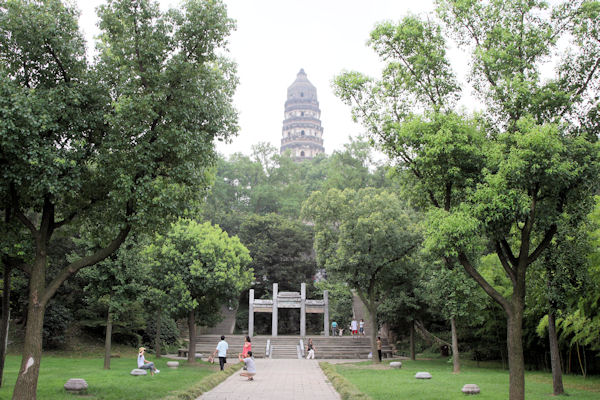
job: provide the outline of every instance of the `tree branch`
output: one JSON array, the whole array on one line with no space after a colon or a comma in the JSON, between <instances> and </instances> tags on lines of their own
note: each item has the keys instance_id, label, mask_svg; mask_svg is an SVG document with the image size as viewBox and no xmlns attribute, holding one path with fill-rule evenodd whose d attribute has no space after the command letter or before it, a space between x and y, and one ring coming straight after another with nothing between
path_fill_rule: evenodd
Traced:
<instances>
[{"instance_id":1,"label":"tree branch","mask_svg":"<svg viewBox=\"0 0 600 400\"><path fill-rule=\"evenodd\" d=\"M52 48L47 40L44 41L45 46L49 52L59 68L63 77L63 79L67 84L70 80L64 67L60 60Z\"/></svg>"},{"instance_id":2,"label":"tree branch","mask_svg":"<svg viewBox=\"0 0 600 400\"><path fill-rule=\"evenodd\" d=\"M2 263L8 266L12 269L13 268L19 269L28 275L31 275L31 266L23 261L24 260L14 257L13 257L3 253L1 257L2 261Z\"/></svg>"},{"instance_id":3,"label":"tree branch","mask_svg":"<svg viewBox=\"0 0 600 400\"><path fill-rule=\"evenodd\" d=\"M514 271L509 264L502 246L499 241L496 241L495 248L496 246L496 252L507 275L508 275L511 280L513 284L513 286L516 285L516 276L514 272Z\"/></svg>"},{"instance_id":4,"label":"tree branch","mask_svg":"<svg viewBox=\"0 0 600 400\"><path fill-rule=\"evenodd\" d=\"M516 257L514 256L511 248L505 238L504 238L499 241L500 246L501 245L504 252L513 267L517 266L518 261Z\"/></svg>"},{"instance_id":5,"label":"tree branch","mask_svg":"<svg viewBox=\"0 0 600 400\"><path fill-rule=\"evenodd\" d=\"M34 237L37 237L38 232L33 224L25 215L20 209L16 190L13 183L11 181L9 188L11 195L12 208L14 209L16 217L23 225L29 229Z\"/></svg>"},{"instance_id":6,"label":"tree branch","mask_svg":"<svg viewBox=\"0 0 600 400\"><path fill-rule=\"evenodd\" d=\"M528 265L534 262L549 245L554 235L557 231L557 225L553 224L546 232L543 239L537 247L533 252L528 258Z\"/></svg>"},{"instance_id":7,"label":"tree branch","mask_svg":"<svg viewBox=\"0 0 600 400\"><path fill-rule=\"evenodd\" d=\"M507 314L512 313L511 305L509 303L494 287L490 285L480 273L472 266L470 262L466 256L463 252L459 252L458 259L461 264L465 270L469 275L475 279L475 280L491 298L495 300L507 313Z\"/></svg>"},{"instance_id":8,"label":"tree branch","mask_svg":"<svg viewBox=\"0 0 600 400\"><path fill-rule=\"evenodd\" d=\"M414 320L415 325L417 333L424 339L428 341L432 341L435 342L440 345L445 345L451 348L452 346L450 343L436 336L427 330L424 326L422 322L418 320Z\"/></svg>"},{"instance_id":9,"label":"tree branch","mask_svg":"<svg viewBox=\"0 0 600 400\"><path fill-rule=\"evenodd\" d=\"M94 254L81 258L62 269L59 273L47 287L41 299L41 304L46 305L56 291L62 284L67 279L81 269L95 264L106 258L116 251L125 240L131 229L129 224L122 229L114 240L107 246L95 252Z\"/></svg>"}]
</instances>

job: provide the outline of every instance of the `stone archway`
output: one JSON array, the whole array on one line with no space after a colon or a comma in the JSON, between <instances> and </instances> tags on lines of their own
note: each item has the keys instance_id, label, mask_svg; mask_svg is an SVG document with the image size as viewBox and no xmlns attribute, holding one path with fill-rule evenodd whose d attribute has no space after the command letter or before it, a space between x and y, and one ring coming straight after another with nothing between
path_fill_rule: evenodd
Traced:
<instances>
[{"instance_id":1,"label":"stone archway","mask_svg":"<svg viewBox=\"0 0 600 400\"><path fill-rule=\"evenodd\" d=\"M254 329L254 313L259 312L272 313L272 336L278 336L278 308L300 308L300 336L304 337L306 334L306 313L324 313L324 330L325 336L329 336L329 320L328 297L328 290L323 291L323 300L306 300L306 283L301 283L301 292L278 292L278 283L273 283L273 299L254 299L254 289L251 289L249 295L249 310L248 335L253 337Z\"/></svg>"}]
</instances>

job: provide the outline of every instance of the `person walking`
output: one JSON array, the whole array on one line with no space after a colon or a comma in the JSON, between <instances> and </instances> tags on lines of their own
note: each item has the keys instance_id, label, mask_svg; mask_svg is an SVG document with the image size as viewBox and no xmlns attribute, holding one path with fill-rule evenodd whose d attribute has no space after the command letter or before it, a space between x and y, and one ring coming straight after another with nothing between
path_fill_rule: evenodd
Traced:
<instances>
[{"instance_id":1,"label":"person walking","mask_svg":"<svg viewBox=\"0 0 600 400\"><path fill-rule=\"evenodd\" d=\"M381 337L378 336L376 343L376 345L378 353L379 362L383 361L382 360L382 344Z\"/></svg>"},{"instance_id":2,"label":"person walking","mask_svg":"<svg viewBox=\"0 0 600 400\"><path fill-rule=\"evenodd\" d=\"M228 344L225 340L225 335L221 335L221 340L218 344L215 351L213 353L213 358L216 354L218 356L220 365L220 370L222 371L224 370L224 366L226 362L226 357L228 348Z\"/></svg>"},{"instance_id":3,"label":"person walking","mask_svg":"<svg viewBox=\"0 0 600 400\"><path fill-rule=\"evenodd\" d=\"M306 346L307 354L306 359L314 359L315 357L315 352L316 348L313 344L312 339L309 338L308 342Z\"/></svg>"},{"instance_id":4,"label":"person walking","mask_svg":"<svg viewBox=\"0 0 600 400\"><path fill-rule=\"evenodd\" d=\"M248 354L244 358L241 353L238 357L240 359L239 360L245 364L245 371L241 372L240 375L248 378L248 381L253 381L253 377L255 376L256 372L256 367L254 361L252 357L252 351L248 351Z\"/></svg>"},{"instance_id":5,"label":"person walking","mask_svg":"<svg viewBox=\"0 0 600 400\"><path fill-rule=\"evenodd\" d=\"M155 366L154 363L149 361L145 359L145 352L146 348L140 346L137 360L137 364L139 369L149 369L150 371L151 376L152 376L156 373L160 373L160 369L159 371Z\"/></svg>"},{"instance_id":6,"label":"person walking","mask_svg":"<svg viewBox=\"0 0 600 400\"><path fill-rule=\"evenodd\" d=\"M364 329L365 323L363 319L361 319L359 323L359 334L363 336L365 335L365 333Z\"/></svg>"},{"instance_id":7,"label":"person walking","mask_svg":"<svg viewBox=\"0 0 600 400\"><path fill-rule=\"evenodd\" d=\"M358 326L357 322L355 318L353 318L351 322L351 333L353 338L357 336L358 334Z\"/></svg>"},{"instance_id":8,"label":"person walking","mask_svg":"<svg viewBox=\"0 0 600 400\"><path fill-rule=\"evenodd\" d=\"M335 337L337 332L337 328L338 326L336 321L332 321L331 324L332 336L334 336Z\"/></svg>"}]
</instances>

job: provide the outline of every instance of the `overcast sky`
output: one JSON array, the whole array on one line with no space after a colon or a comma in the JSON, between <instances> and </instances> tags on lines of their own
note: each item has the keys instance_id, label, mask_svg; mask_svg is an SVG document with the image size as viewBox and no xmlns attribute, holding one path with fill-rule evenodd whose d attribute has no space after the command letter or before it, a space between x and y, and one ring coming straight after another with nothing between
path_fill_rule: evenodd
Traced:
<instances>
[{"instance_id":1,"label":"overcast sky","mask_svg":"<svg viewBox=\"0 0 600 400\"><path fill-rule=\"evenodd\" d=\"M434 10L433 0L225 0L229 16L237 20L237 29L230 37L230 56L238 65L238 74L240 81L234 102L239 114L240 133L230 144L218 144L218 151L227 155L237 152L249 154L252 145L261 141L271 143L279 149L287 89L295 79L299 70L303 68L311 82L316 86L324 134L324 146L328 154L343 147L350 135L354 137L363 132L361 126L352 122L349 108L334 96L331 86L332 78L344 70L356 70L376 77L381 69L378 58L366 45L369 34L377 22L385 20L398 21L407 14L424 15ZM93 42L93 38L97 33L95 8L105 0L76 0L81 12L80 26L85 32L90 47ZM160 0L162 8L179 5L177 0Z\"/></svg>"}]
</instances>

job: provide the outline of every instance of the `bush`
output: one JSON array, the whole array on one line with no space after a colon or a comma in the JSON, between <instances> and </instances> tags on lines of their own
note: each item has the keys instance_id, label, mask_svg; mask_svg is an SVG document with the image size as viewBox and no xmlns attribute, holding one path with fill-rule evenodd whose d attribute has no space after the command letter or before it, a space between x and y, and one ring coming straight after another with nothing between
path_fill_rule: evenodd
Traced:
<instances>
[{"instance_id":1,"label":"bush","mask_svg":"<svg viewBox=\"0 0 600 400\"><path fill-rule=\"evenodd\" d=\"M165 345L165 350L169 349L173 346L178 345L179 334L179 330L174 319L162 315L161 324L161 329L160 340L163 345ZM148 323L147 327L143 333L142 338L143 343L152 347L154 343L156 334L156 321L154 320Z\"/></svg>"},{"instance_id":2,"label":"bush","mask_svg":"<svg viewBox=\"0 0 600 400\"><path fill-rule=\"evenodd\" d=\"M67 329L73 320L73 316L70 310L60 303L51 302L45 312L43 328L43 345L44 349L56 349L63 348L66 344L67 338L66 333Z\"/></svg>"}]
</instances>

